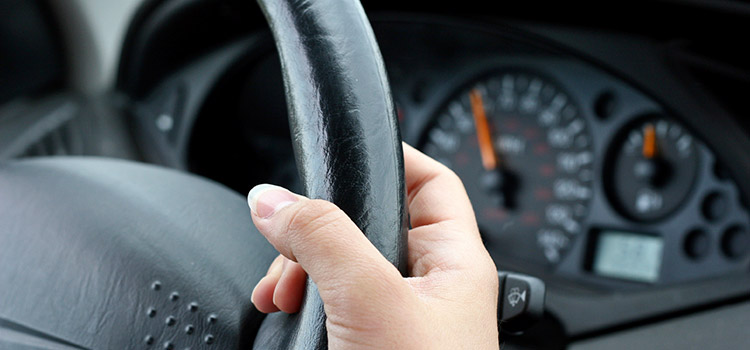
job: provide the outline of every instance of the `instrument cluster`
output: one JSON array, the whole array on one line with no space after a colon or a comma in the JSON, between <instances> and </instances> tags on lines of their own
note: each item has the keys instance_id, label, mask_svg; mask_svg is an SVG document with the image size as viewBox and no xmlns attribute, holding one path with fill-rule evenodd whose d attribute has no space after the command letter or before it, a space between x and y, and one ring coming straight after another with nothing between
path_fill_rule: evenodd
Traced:
<instances>
[{"instance_id":1,"label":"instrument cluster","mask_svg":"<svg viewBox=\"0 0 750 350\"><path fill-rule=\"evenodd\" d=\"M514 57L505 56L486 60L456 75L443 97L426 115L415 140L419 148L453 170L462 178L472 202L485 244L499 265L531 273L555 275L599 285L635 288L696 280L742 270L747 267L750 244L750 220L747 207L734 180L730 178L713 151L685 124L656 101L620 80L581 62L564 58Z\"/></svg>"},{"instance_id":2,"label":"instrument cluster","mask_svg":"<svg viewBox=\"0 0 750 350\"><path fill-rule=\"evenodd\" d=\"M587 289L632 290L747 275L750 264L750 219L746 197L750 190L740 180L747 164L742 142L731 143L721 137L730 124L713 113L700 113L695 100L664 97L676 89L634 83L634 73L623 74L600 62L587 61L584 57L548 46L543 40L525 33L491 26L382 18L373 22L398 110L403 139L454 170L461 177L471 199L484 241L499 268L540 276L548 283ZM154 96L139 115L145 124L160 125L159 117L180 112L198 118L176 120L170 131L161 131L168 139L154 146L175 144L175 152L167 152L159 159L174 160L175 165L221 182L243 194L251 183L270 182L301 192L290 142L279 63L269 40L240 41L167 83ZM182 81L206 81L204 71L224 72L215 76L216 81L183 88Z\"/></svg>"}]
</instances>

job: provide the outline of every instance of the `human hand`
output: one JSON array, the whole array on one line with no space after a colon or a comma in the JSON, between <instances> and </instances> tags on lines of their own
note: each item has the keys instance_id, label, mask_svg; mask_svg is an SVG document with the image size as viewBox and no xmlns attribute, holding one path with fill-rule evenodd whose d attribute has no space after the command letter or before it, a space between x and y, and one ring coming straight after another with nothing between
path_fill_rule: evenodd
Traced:
<instances>
[{"instance_id":1,"label":"human hand","mask_svg":"<svg viewBox=\"0 0 750 350\"><path fill-rule=\"evenodd\" d=\"M417 349L499 349L497 321L498 279L496 268L481 240L470 201L460 180L451 170L404 143L405 173L411 224L408 241L408 277L402 277L398 270L381 255L343 211L330 202L309 199L273 185L258 185L247 195L253 221L259 230L280 253L253 291L252 300L257 309L266 313L280 311L291 313L299 312L307 273L317 285L327 317L328 344L330 349L357 349L384 348Z\"/></svg>"}]
</instances>

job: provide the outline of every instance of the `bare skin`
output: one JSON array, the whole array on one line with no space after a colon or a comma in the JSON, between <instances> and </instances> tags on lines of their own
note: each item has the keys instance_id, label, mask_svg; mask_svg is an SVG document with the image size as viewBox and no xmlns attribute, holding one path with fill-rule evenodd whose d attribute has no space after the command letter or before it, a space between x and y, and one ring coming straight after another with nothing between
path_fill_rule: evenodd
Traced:
<instances>
[{"instance_id":1,"label":"bare skin","mask_svg":"<svg viewBox=\"0 0 750 350\"><path fill-rule=\"evenodd\" d=\"M253 221L258 229L280 253L253 292L252 300L258 310L266 313L277 312L295 313L299 310L307 274L316 283L325 306L329 345L330 349L499 349L497 321L498 278L495 265L481 241L471 204L460 180L451 170L404 143L404 151L408 202L412 228L409 233L408 261L409 277L405 278L383 257L346 215L332 203L321 200L312 200L275 186L261 185L253 189L248 196Z\"/></svg>"}]
</instances>

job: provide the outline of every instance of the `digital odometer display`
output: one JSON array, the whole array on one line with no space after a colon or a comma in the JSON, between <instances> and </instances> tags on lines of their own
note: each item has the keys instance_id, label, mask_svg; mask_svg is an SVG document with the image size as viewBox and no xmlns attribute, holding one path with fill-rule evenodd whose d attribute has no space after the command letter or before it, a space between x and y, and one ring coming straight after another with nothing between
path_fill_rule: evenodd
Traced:
<instances>
[{"instance_id":1,"label":"digital odometer display","mask_svg":"<svg viewBox=\"0 0 750 350\"><path fill-rule=\"evenodd\" d=\"M558 85L545 77L529 72L506 71L481 79L462 89L438 112L434 123L425 135L422 148L426 153L451 168L461 177L472 201L485 242L490 250L498 252L504 257L514 257L541 263L557 263L577 236L583 232L582 219L588 212L589 201L592 196L593 162L592 140L587 122L573 99Z\"/></svg>"},{"instance_id":2,"label":"digital odometer display","mask_svg":"<svg viewBox=\"0 0 750 350\"><path fill-rule=\"evenodd\" d=\"M615 231L601 231L598 236L592 268L593 272L601 276L651 283L658 281L662 260L663 240L658 237L635 233Z\"/></svg>"}]
</instances>

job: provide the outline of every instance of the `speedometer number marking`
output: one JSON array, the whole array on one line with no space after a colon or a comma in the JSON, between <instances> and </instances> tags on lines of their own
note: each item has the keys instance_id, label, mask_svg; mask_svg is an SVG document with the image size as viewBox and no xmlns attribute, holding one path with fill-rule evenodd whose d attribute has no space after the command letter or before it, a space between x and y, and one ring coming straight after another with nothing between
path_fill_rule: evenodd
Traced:
<instances>
[{"instance_id":1,"label":"speedometer number marking","mask_svg":"<svg viewBox=\"0 0 750 350\"><path fill-rule=\"evenodd\" d=\"M592 183L594 159L588 125L571 98L557 85L548 79L536 74L509 71L477 81L459 92L438 115L422 146L426 153L448 165L462 178L478 215L478 220L487 244L504 244L518 247L518 252L535 252L531 254L524 253L520 258L546 263L558 262L574 239L583 229L581 221L587 214L589 202L593 195ZM486 141L489 137L492 150L488 150Z\"/></svg>"}]
</instances>

